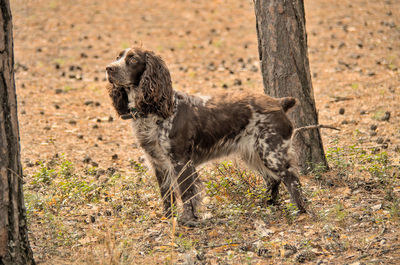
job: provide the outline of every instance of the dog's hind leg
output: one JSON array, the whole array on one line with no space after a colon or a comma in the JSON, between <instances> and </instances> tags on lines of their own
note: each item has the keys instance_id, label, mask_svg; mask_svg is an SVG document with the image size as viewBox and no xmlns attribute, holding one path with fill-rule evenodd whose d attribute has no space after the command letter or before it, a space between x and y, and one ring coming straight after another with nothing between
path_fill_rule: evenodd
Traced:
<instances>
[{"instance_id":1,"label":"dog's hind leg","mask_svg":"<svg viewBox=\"0 0 400 265\"><path fill-rule=\"evenodd\" d=\"M289 167L284 171L281 174L283 181L291 196L292 202L293 200L300 212L306 212L305 204L301 190L301 186L297 175L293 168Z\"/></svg>"},{"instance_id":2,"label":"dog's hind leg","mask_svg":"<svg viewBox=\"0 0 400 265\"><path fill-rule=\"evenodd\" d=\"M291 199L297 206L300 212L305 212L305 205L302 194L299 180L295 170L291 163L288 153L288 141L284 141L280 135L272 131L268 130L260 133L259 137L256 142L256 149L267 171L271 174L271 178L275 181L271 188L271 200L276 199L278 193L278 189L280 181L283 181L291 197Z\"/></svg>"}]
</instances>

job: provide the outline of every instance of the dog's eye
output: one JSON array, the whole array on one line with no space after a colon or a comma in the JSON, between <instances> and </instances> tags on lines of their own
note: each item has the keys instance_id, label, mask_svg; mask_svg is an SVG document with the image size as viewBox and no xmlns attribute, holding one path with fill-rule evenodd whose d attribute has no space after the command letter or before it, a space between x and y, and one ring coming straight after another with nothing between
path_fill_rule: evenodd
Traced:
<instances>
[{"instance_id":1,"label":"dog's eye","mask_svg":"<svg viewBox=\"0 0 400 265\"><path fill-rule=\"evenodd\" d=\"M134 64L137 63L137 59L135 57L131 56L127 58L127 62L130 64Z\"/></svg>"}]
</instances>

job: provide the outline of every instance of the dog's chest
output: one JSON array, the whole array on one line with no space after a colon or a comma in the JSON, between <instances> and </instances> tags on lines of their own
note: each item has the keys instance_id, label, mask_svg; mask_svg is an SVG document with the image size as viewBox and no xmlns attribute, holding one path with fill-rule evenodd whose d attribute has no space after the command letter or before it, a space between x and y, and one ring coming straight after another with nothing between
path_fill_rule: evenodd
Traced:
<instances>
[{"instance_id":1,"label":"dog's chest","mask_svg":"<svg viewBox=\"0 0 400 265\"><path fill-rule=\"evenodd\" d=\"M170 148L169 133L171 129L172 123L167 120L163 121L152 117L150 117L145 119L141 119L133 122L133 128L135 132L137 140L142 148L151 156L158 155L155 153L168 153Z\"/></svg>"}]
</instances>

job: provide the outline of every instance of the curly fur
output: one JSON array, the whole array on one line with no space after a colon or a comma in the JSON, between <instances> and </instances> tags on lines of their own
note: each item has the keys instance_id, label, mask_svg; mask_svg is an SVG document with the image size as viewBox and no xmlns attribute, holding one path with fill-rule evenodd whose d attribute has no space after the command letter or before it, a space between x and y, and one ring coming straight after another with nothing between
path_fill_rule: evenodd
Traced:
<instances>
[{"instance_id":1,"label":"curly fur","mask_svg":"<svg viewBox=\"0 0 400 265\"><path fill-rule=\"evenodd\" d=\"M129 113L128 100L128 96L124 88L122 87L117 87L111 84L108 84L107 87L108 92L110 97L111 97L113 106L119 115L123 115Z\"/></svg>"},{"instance_id":2,"label":"curly fur","mask_svg":"<svg viewBox=\"0 0 400 265\"><path fill-rule=\"evenodd\" d=\"M171 79L169 71L161 57L157 56L152 52L145 52L146 62L146 69L141 78L139 85L139 92L136 96L135 101L135 107L144 113L153 113L158 115L165 119L172 115L173 109L172 94L173 92Z\"/></svg>"},{"instance_id":3,"label":"curly fur","mask_svg":"<svg viewBox=\"0 0 400 265\"><path fill-rule=\"evenodd\" d=\"M107 66L107 73L110 84L109 92L116 110L120 115L134 108L143 114L132 121L137 139L147 155L156 175L164 205L165 215L171 215L171 205L180 197L183 203L183 213L181 220L192 221L196 219L200 200L199 189L200 184L196 170L197 166L210 160L236 153L252 168L259 171L270 186L271 202L276 202L279 184L283 182L300 211L306 211L301 192L299 179L292 161L289 157L293 127L285 113L296 104L296 100L290 97L275 99L262 94L243 94L231 93L209 97L199 97L172 90L170 74L163 60L152 52L136 48L122 51L116 61Z\"/></svg>"},{"instance_id":4,"label":"curly fur","mask_svg":"<svg viewBox=\"0 0 400 265\"><path fill-rule=\"evenodd\" d=\"M170 73L161 57L157 56L152 51L144 51L138 48L125 52L128 53L135 53L137 57L145 66L143 72L134 77L137 80L130 80L125 83L120 84L112 81L108 86L108 91L114 106L118 114L121 115L129 113L128 98L127 92L132 86L136 86L137 92L132 100L136 109L141 113L152 114L156 114L165 119L172 115L173 109L172 95L173 93L171 78ZM114 61L114 65L108 66L110 70L117 65ZM108 72L108 76L112 76L112 73ZM119 59L117 62L121 63Z\"/></svg>"}]
</instances>

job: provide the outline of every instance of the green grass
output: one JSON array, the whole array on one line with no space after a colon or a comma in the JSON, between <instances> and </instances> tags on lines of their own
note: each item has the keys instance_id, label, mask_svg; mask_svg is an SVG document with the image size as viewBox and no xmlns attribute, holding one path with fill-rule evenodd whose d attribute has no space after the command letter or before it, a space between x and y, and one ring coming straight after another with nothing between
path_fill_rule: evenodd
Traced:
<instances>
[{"instance_id":1,"label":"green grass","mask_svg":"<svg viewBox=\"0 0 400 265\"><path fill-rule=\"evenodd\" d=\"M256 211L257 207L264 207L267 199L269 199L267 195L267 190L262 177L257 175L250 171L242 170L233 166L232 162L225 161L216 166L214 169L207 173L208 177L208 181L206 183L206 191L207 195L219 202L227 204L227 208L234 212L238 212L245 213L251 211Z\"/></svg>"},{"instance_id":2,"label":"green grass","mask_svg":"<svg viewBox=\"0 0 400 265\"><path fill-rule=\"evenodd\" d=\"M106 176L106 182L100 183L97 179L98 168L94 167L88 167L83 170L77 170L72 162L64 158L64 156L57 156L46 163L42 162L37 172L32 175L28 184L24 185L24 192L28 221L30 224L32 220L39 221L44 228L44 236L50 238L49 244L45 246L50 251L54 250L59 246L79 245L79 240L84 234L75 229L84 220L83 224L97 218L96 213L92 211L87 212L88 206L99 204L105 204L107 209L101 215L120 215L123 219L129 218L146 219L146 213L141 209L148 201L140 199L139 193L131 192L139 189L144 190L142 185L146 185L143 180L127 177L117 172ZM142 165L135 163L133 167L137 169L137 175L141 176L146 172ZM74 221L65 222L69 219ZM150 188L155 188L151 184ZM119 192L115 192L116 187ZM120 202L124 200L124 205Z\"/></svg>"},{"instance_id":3,"label":"green grass","mask_svg":"<svg viewBox=\"0 0 400 265\"><path fill-rule=\"evenodd\" d=\"M191 230L178 226L174 229L173 222L162 218L161 202L155 179L142 164L134 160L129 160L129 166L134 172L130 176L118 171L112 173L95 167L79 168L62 155L41 163L36 172L30 175L25 186L25 199L31 231L38 237L37 246L50 256L76 255L78 264L83 261L93 264L135 264L140 253L140 258L155 259L163 258L165 264L172 264L187 254L213 252L213 261L228 262L236 260L242 264L260 261L264 257L257 255L259 248L267 248L267 256L281 261L285 243L296 247L298 252L283 260L290 262L301 260L315 261L315 245L320 245L330 253L339 253L365 245L365 238L347 233L345 228L357 222L371 222L371 226L398 224L400 219L400 200L393 189L399 186L398 170L386 152L360 148L356 145L343 147L339 143L327 150L327 157L331 168L331 172L316 171L308 183L304 182L303 189L308 199L312 217L305 215L298 215L296 206L289 202L289 196L283 184L280 190L280 206L266 205L268 198L267 188L262 177L252 171L240 169L231 162L225 161L199 173L205 178L204 192L207 200L202 211L212 217L205 225ZM373 192L382 199L375 201L373 205L382 204L381 209L371 209L371 205L362 202L362 198ZM293 232L300 224L308 233L307 237ZM244 250L244 242L257 242L253 250ZM332 186L320 184L328 180L341 184ZM366 191L362 183L368 183L373 191ZM346 196L339 192L346 188ZM360 192L352 194L353 187ZM318 238L324 238L323 242L317 242ZM342 235L336 236L337 231L341 231ZM267 233L262 233L266 229L272 229Z\"/></svg>"}]
</instances>

